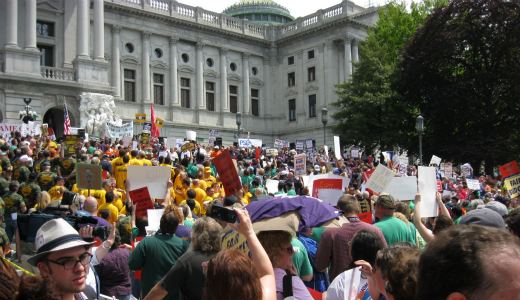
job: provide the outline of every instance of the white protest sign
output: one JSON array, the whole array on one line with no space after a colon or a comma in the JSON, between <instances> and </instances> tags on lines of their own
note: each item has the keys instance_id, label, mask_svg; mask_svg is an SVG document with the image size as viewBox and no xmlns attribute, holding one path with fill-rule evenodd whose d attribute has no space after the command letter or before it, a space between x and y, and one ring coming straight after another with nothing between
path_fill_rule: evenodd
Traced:
<instances>
[{"instance_id":1,"label":"white protest sign","mask_svg":"<svg viewBox=\"0 0 520 300\"><path fill-rule=\"evenodd\" d=\"M176 140L175 138L175 144L177 148L181 148L184 144L184 140L182 139L177 138Z\"/></svg>"},{"instance_id":2,"label":"white protest sign","mask_svg":"<svg viewBox=\"0 0 520 300\"><path fill-rule=\"evenodd\" d=\"M443 160L439 157L434 155L432 155L432 157L430 161L430 166L437 165L435 166L440 166L441 160Z\"/></svg>"},{"instance_id":3,"label":"white protest sign","mask_svg":"<svg viewBox=\"0 0 520 300\"><path fill-rule=\"evenodd\" d=\"M297 140L295 144L295 149L298 150L303 151L304 149L304 141L302 140Z\"/></svg>"},{"instance_id":4,"label":"white protest sign","mask_svg":"<svg viewBox=\"0 0 520 300\"><path fill-rule=\"evenodd\" d=\"M407 176L408 162L408 157L406 156L399 156L399 164L398 175L401 176Z\"/></svg>"},{"instance_id":5,"label":"white protest sign","mask_svg":"<svg viewBox=\"0 0 520 300\"><path fill-rule=\"evenodd\" d=\"M451 162L447 162L445 163L444 164L444 176L448 178L453 178L453 167Z\"/></svg>"},{"instance_id":6,"label":"white protest sign","mask_svg":"<svg viewBox=\"0 0 520 300\"><path fill-rule=\"evenodd\" d=\"M127 179L129 183L129 189L130 191L144 187L147 187L151 198L164 199L167 191L167 185L171 175L169 167L157 166L149 167L151 166L128 166L127 173Z\"/></svg>"},{"instance_id":7,"label":"white protest sign","mask_svg":"<svg viewBox=\"0 0 520 300\"><path fill-rule=\"evenodd\" d=\"M311 139L306 139L305 141L305 145L306 149L312 149L314 148L313 144L313 140Z\"/></svg>"},{"instance_id":8,"label":"white protest sign","mask_svg":"<svg viewBox=\"0 0 520 300\"><path fill-rule=\"evenodd\" d=\"M267 149L266 150L266 155L272 157L278 156L278 149L273 148L269 148Z\"/></svg>"},{"instance_id":9,"label":"white protest sign","mask_svg":"<svg viewBox=\"0 0 520 300\"><path fill-rule=\"evenodd\" d=\"M274 143L274 147L278 149L285 148L289 148L290 144L288 141L279 139L275 139Z\"/></svg>"},{"instance_id":10,"label":"white protest sign","mask_svg":"<svg viewBox=\"0 0 520 300\"><path fill-rule=\"evenodd\" d=\"M305 175L306 173L306 154L302 153L303 154L298 154L294 156L294 174L298 176L301 175Z\"/></svg>"},{"instance_id":11,"label":"white protest sign","mask_svg":"<svg viewBox=\"0 0 520 300\"><path fill-rule=\"evenodd\" d=\"M472 190L476 191L481 189L480 183L478 179L466 179L467 187Z\"/></svg>"},{"instance_id":12,"label":"white protest sign","mask_svg":"<svg viewBox=\"0 0 520 300\"><path fill-rule=\"evenodd\" d=\"M123 146L125 147L129 147L132 141L132 136L126 136L122 138Z\"/></svg>"},{"instance_id":13,"label":"white protest sign","mask_svg":"<svg viewBox=\"0 0 520 300\"><path fill-rule=\"evenodd\" d=\"M421 204L420 209L421 217L436 217L438 214L438 206L435 197L436 197L437 187L436 172L434 167L428 167L418 166L418 191L421 197Z\"/></svg>"},{"instance_id":14,"label":"white protest sign","mask_svg":"<svg viewBox=\"0 0 520 300\"><path fill-rule=\"evenodd\" d=\"M467 178L471 177L472 169L471 165L468 163L467 163L463 165L462 164L461 169L462 175Z\"/></svg>"},{"instance_id":15,"label":"white protest sign","mask_svg":"<svg viewBox=\"0 0 520 300\"><path fill-rule=\"evenodd\" d=\"M186 138L191 141L196 141L197 132L188 130L187 132L186 130Z\"/></svg>"},{"instance_id":16,"label":"white protest sign","mask_svg":"<svg viewBox=\"0 0 520 300\"><path fill-rule=\"evenodd\" d=\"M167 140L167 144L166 142L167 149L169 149L177 147L177 142L175 137L168 137Z\"/></svg>"},{"instance_id":17,"label":"white protest sign","mask_svg":"<svg viewBox=\"0 0 520 300\"><path fill-rule=\"evenodd\" d=\"M273 194L277 192L278 192L278 187L279 181L277 180L268 179L267 181L266 179L266 188L268 192L268 193Z\"/></svg>"},{"instance_id":18,"label":"white protest sign","mask_svg":"<svg viewBox=\"0 0 520 300\"><path fill-rule=\"evenodd\" d=\"M111 138L116 138L120 139L123 137L129 136L133 136L133 122L129 122L121 125L117 125L112 123L106 123L106 131L107 135Z\"/></svg>"},{"instance_id":19,"label":"white protest sign","mask_svg":"<svg viewBox=\"0 0 520 300\"><path fill-rule=\"evenodd\" d=\"M341 155L340 140L339 136L334 136L334 150L336 159L339 160L341 159Z\"/></svg>"},{"instance_id":20,"label":"white protest sign","mask_svg":"<svg viewBox=\"0 0 520 300\"><path fill-rule=\"evenodd\" d=\"M379 164L376 169L371 175L366 184L366 188L368 188L378 193L380 193L385 190L385 189L390 183L394 176L393 171L381 164Z\"/></svg>"},{"instance_id":21,"label":"white protest sign","mask_svg":"<svg viewBox=\"0 0 520 300\"><path fill-rule=\"evenodd\" d=\"M348 178L342 176L330 174L322 174L320 175L311 175L309 179L309 189L311 196L317 198L334 206L336 205L338 200L344 193L344 191L348 184Z\"/></svg>"},{"instance_id":22,"label":"white protest sign","mask_svg":"<svg viewBox=\"0 0 520 300\"><path fill-rule=\"evenodd\" d=\"M240 139L238 140L239 144L239 148L243 148L262 147L262 140L258 139Z\"/></svg>"},{"instance_id":23,"label":"white protest sign","mask_svg":"<svg viewBox=\"0 0 520 300\"><path fill-rule=\"evenodd\" d=\"M403 201L408 200L413 200L417 192L417 178L414 176L407 176L405 177L393 177L393 178L389 185L385 188L384 192L385 192L393 196L397 200Z\"/></svg>"},{"instance_id":24,"label":"white protest sign","mask_svg":"<svg viewBox=\"0 0 520 300\"><path fill-rule=\"evenodd\" d=\"M360 155L358 154L360 154L359 149L355 148L351 149L351 157L354 158L359 158Z\"/></svg>"},{"instance_id":25,"label":"white protest sign","mask_svg":"<svg viewBox=\"0 0 520 300\"><path fill-rule=\"evenodd\" d=\"M309 185L310 176L306 175L302 175L304 176L301 176L303 183L304 187L308 187Z\"/></svg>"},{"instance_id":26,"label":"white protest sign","mask_svg":"<svg viewBox=\"0 0 520 300\"><path fill-rule=\"evenodd\" d=\"M213 145L216 140L216 136L217 138L220 134L219 130L217 129L210 129L209 132L208 144Z\"/></svg>"},{"instance_id":27,"label":"white protest sign","mask_svg":"<svg viewBox=\"0 0 520 300\"><path fill-rule=\"evenodd\" d=\"M164 209L148 209L147 212L148 222L148 226L145 228L147 232L156 232L159 230L160 226L160 221L164 212Z\"/></svg>"}]
</instances>

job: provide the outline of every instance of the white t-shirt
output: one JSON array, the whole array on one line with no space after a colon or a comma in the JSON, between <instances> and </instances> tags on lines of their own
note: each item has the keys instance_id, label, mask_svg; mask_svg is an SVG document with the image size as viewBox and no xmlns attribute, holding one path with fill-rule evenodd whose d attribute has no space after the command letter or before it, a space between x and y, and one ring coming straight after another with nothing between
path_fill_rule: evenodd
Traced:
<instances>
[{"instance_id":1,"label":"white t-shirt","mask_svg":"<svg viewBox=\"0 0 520 300\"><path fill-rule=\"evenodd\" d=\"M346 271L338 275L333 281L327 289L327 293L326 300L349 300L362 299L366 300L373 299L369 296L368 289L368 283L367 279L362 276L360 271L361 267L357 267Z\"/></svg>"}]
</instances>

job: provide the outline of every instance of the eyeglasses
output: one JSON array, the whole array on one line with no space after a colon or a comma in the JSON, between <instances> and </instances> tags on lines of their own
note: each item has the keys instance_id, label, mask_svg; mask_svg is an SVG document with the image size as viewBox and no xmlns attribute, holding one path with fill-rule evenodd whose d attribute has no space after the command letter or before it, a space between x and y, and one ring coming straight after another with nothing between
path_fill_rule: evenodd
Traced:
<instances>
[{"instance_id":1,"label":"eyeglasses","mask_svg":"<svg viewBox=\"0 0 520 300\"><path fill-rule=\"evenodd\" d=\"M78 262L82 264L84 266L88 265L91 261L93 255L87 252L85 252L79 256L79 259L73 258L68 258L60 259L56 261L48 259L46 261L52 262L52 263L60 265L66 270L71 270L75 268Z\"/></svg>"}]
</instances>

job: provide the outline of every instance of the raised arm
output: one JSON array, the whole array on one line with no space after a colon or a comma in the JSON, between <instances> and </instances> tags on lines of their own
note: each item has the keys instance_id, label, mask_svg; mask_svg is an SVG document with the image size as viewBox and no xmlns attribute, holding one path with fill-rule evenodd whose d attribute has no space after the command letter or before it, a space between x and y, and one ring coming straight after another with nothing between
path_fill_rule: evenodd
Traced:
<instances>
[{"instance_id":1,"label":"raised arm","mask_svg":"<svg viewBox=\"0 0 520 300\"><path fill-rule=\"evenodd\" d=\"M428 230L421 220L420 208L421 204L421 198L420 194L416 194L415 199L415 207L413 219L414 224L416 228L425 241L428 242L432 241L434 238L434 236L432 232Z\"/></svg>"},{"instance_id":2,"label":"raised arm","mask_svg":"<svg viewBox=\"0 0 520 300\"><path fill-rule=\"evenodd\" d=\"M439 209L439 215L443 215L447 217L451 218L451 216L447 208L442 201L442 197L440 193L438 191L436 194L436 199Z\"/></svg>"}]
</instances>

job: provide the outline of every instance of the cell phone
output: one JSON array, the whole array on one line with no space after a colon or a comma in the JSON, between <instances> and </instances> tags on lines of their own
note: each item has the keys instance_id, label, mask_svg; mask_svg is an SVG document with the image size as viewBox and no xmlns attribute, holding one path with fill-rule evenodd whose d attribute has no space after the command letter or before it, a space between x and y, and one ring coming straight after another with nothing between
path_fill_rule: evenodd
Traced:
<instances>
[{"instance_id":1,"label":"cell phone","mask_svg":"<svg viewBox=\"0 0 520 300\"><path fill-rule=\"evenodd\" d=\"M210 217L221 220L228 223L234 223L238 221L237 215L235 211L231 209L215 205L215 206L212 207Z\"/></svg>"}]
</instances>

